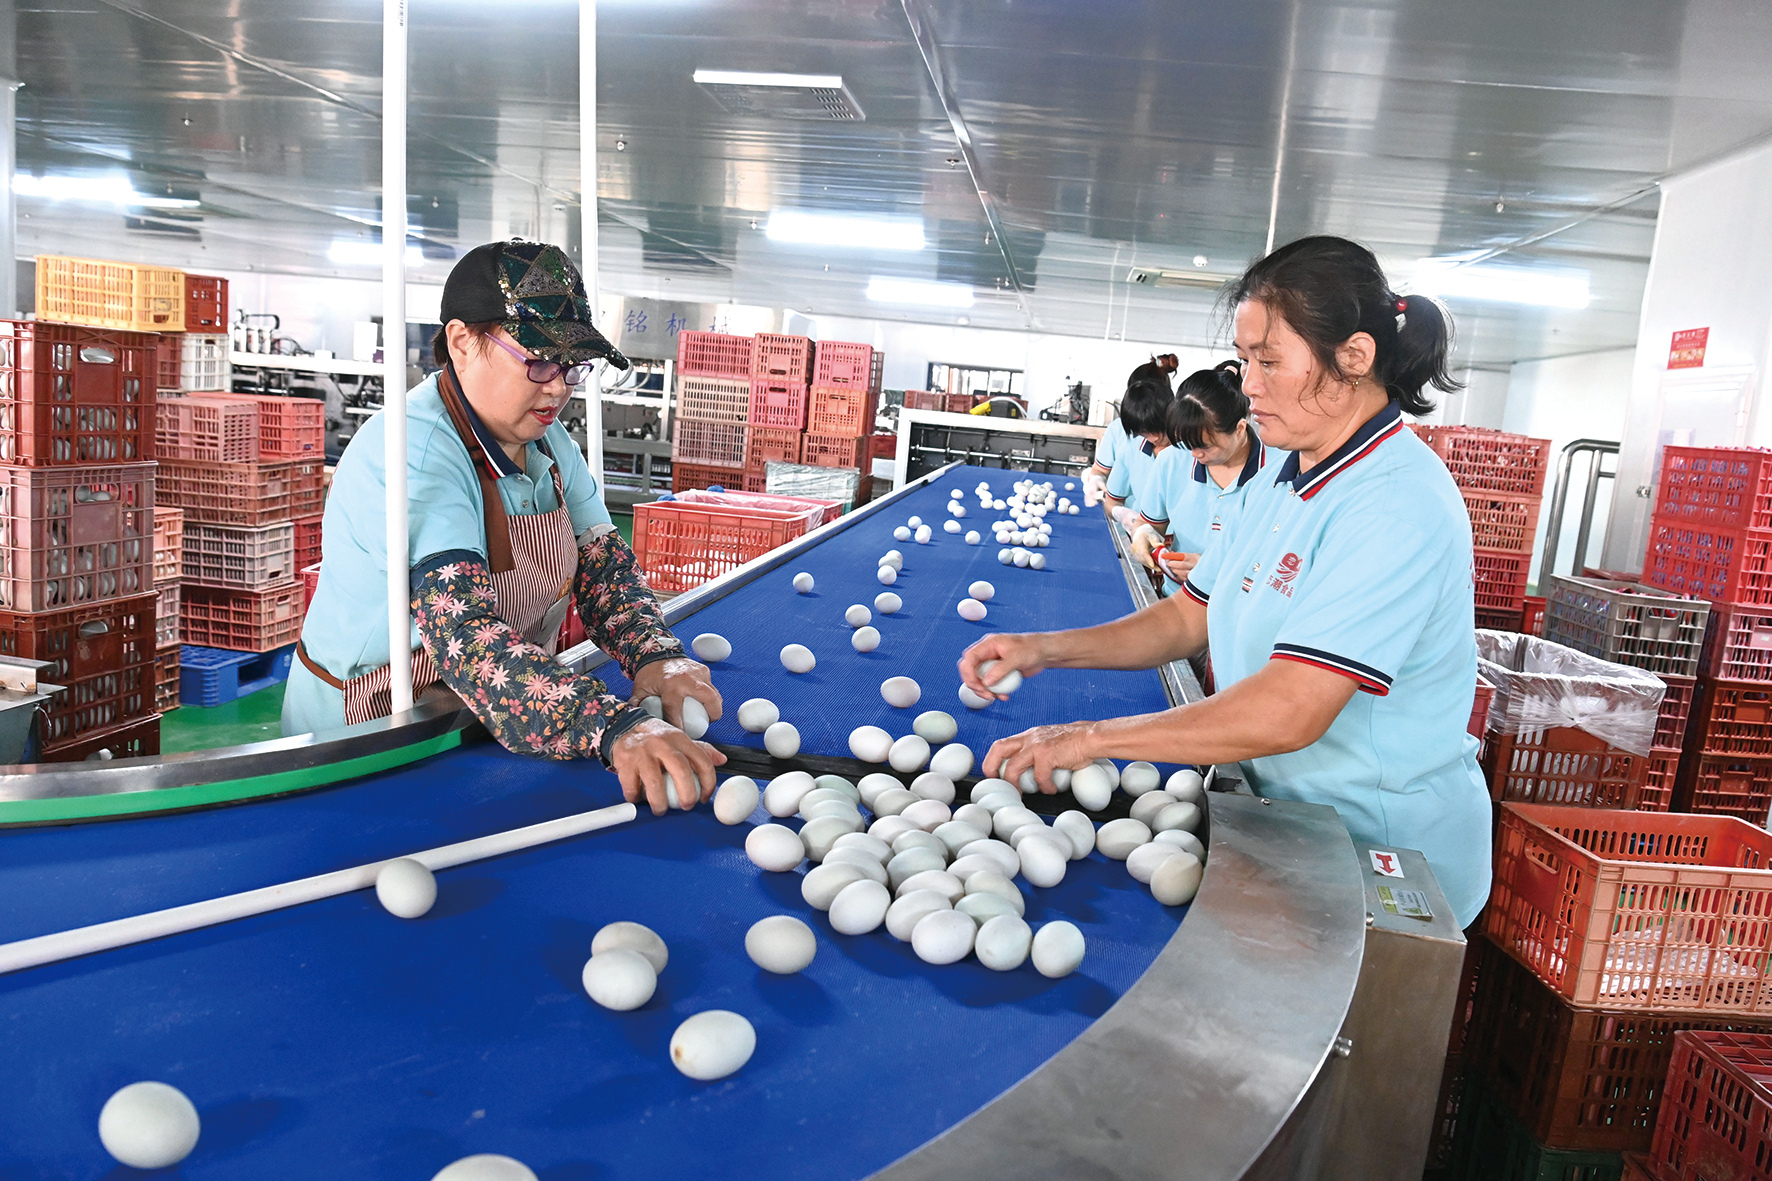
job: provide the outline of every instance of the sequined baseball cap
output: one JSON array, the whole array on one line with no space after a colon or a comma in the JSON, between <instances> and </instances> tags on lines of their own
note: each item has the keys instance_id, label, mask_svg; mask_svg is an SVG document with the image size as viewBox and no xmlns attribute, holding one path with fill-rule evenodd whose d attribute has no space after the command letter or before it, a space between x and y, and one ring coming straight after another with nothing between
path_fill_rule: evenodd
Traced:
<instances>
[{"instance_id":1,"label":"sequined baseball cap","mask_svg":"<svg viewBox=\"0 0 1772 1181\"><path fill-rule=\"evenodd\" d=\"M580 272L560 248L546 244L514 240L484 244L468 252L454 266L444 286L439 313L444 323L459 319L467 324L497 322L532 356L566 365L581 364L603 357L619 369L630 369L630 361L595 328Z\"/></svg>"}]
</instances>

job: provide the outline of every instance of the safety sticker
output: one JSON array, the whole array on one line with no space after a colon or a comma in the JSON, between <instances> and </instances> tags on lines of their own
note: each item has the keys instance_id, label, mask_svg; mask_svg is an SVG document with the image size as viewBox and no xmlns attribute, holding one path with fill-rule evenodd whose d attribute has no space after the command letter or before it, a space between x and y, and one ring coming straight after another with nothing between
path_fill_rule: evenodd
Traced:
<instances>
[{"instance_id":1,"label":"safety sticker","mask_svg":"<svg viewBox=\"0 0 1772 1181\"><path fill-rule=\"evenodd\" d=\"M1369 854L1375 871L1382 876L1401 878L1405 877L1400 864L1400 860L1396 853L1388 851L1372 850Z\"/></svg>"},{"instance_id":2,"label":"safety sticker","mask_svg":"<svg viewBox=\"0 0 1772 1181\"><path fill-rule=\"evenodd\" d=\"M1434 915L1424 892L1394 888L1387 885L1381 885L1376 889L1381 906L1389 913L1403 917L1422 919L1431 919Z\"/></svg>"}]
</instances>

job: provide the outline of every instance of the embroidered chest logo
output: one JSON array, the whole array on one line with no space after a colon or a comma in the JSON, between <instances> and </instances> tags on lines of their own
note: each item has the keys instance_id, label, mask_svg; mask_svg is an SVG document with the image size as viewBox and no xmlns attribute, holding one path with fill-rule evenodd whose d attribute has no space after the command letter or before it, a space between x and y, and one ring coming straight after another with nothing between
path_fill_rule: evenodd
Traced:
<instances>
[{"instance_id":1,"label":"embroidered chest logo","mask_svg":"<svg viewBox=\"0 0 1772 1181\"><path fill-rule=\"evenodd\" d=\"M1293 583L1302 565L1300 557L1295 553L1289 552L1281 558L1267 584L1269 588L1273 589L1288 597L1293 597Z\"/></svg>"}]
</instances>

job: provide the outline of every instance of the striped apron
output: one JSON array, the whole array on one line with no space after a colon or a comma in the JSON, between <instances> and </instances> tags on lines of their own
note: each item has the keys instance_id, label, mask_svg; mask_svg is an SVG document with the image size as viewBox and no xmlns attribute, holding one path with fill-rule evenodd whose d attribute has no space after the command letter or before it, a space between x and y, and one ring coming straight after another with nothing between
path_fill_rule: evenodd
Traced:
<instances>
[{"instance_id":1,"label":"striped apron","mask_svg":"<svg viewBox=\"0 0 1772 1181\"><path fill-rule=\"evenodd\" d=\"M553 655L563 620L573 606L572 585L578 569L578 549L557 463L552 473L558 508L549 513L511 516L506 513L493 475L477 462L474 467L480 479L496 615L528 641ZM324 682L343 691L345 723L351 725L386 717L391 713L390 666L385 666L342 682L321 667L298 644L297 653L305 666ZM456 430L471 453L477 444L450 371L438 374L438 385ZM442 679L428 651L422 644L411 655L413 698ZM553 458L544 441L537 443L544 453Z\"/></svg>"}]
</instances>

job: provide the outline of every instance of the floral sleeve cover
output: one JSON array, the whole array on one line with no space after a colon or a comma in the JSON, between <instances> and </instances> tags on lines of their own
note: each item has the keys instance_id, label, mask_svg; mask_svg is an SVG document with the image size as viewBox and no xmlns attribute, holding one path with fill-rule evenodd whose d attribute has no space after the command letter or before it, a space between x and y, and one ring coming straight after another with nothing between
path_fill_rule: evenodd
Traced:
<instances>
[{"instance_id":1,"label":"floral sleeve cover","mask_svg":"<svg viewBox=\"0 0 1772 1181\"><path fill-rule=\"evenodd\" d=\"M684 655L684 646L667 628L661 607L639 571L633 551L618 533L611 530L581 546L574 592L575 602L588 635L631 679L642 666L661 660Z\"/></svg>"},{"instance_id":2,"label":"floral sleeve cover","mask_svg":"<svg viewBox=\"0 0 1772 1181\"><path fill-rule=\"evenodd\" d=\"M648 715L611 694L601 680L569 671L499 618L494 609L496 598L487 567L477 556L453 557L429 570L415 570L413 608L419 633L443 679L506 749L557 759L597 757L607 764L612 740Z\"/></svg>"}]
</instances>

